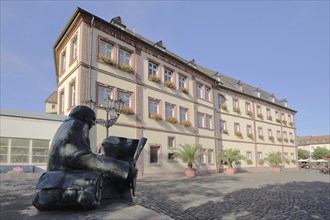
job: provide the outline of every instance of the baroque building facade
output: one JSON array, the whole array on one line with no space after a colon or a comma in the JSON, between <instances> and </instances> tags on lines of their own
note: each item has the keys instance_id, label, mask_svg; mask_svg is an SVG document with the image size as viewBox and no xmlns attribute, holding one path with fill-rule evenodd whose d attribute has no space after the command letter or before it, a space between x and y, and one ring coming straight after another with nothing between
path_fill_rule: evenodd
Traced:
<instances>
[{"instance_id":1,"label":"baroque building facade","mask_svg":"<svg viewBox=\"0 0 330 220\"><path fill-rule=\"evenodd\" d=\"M226 148L236 148L249 159L249 162L243 161L237 166L252 171L270 169L266 164L261 165L257 162L273 151L281 151L284 157L293 160L297 159L295 139L296 134L295 121L295 110L288 107L286 100L278 100L269 93L196 64L194 60L188 61L168 50L163 42L153 42L128 29L120 17L113 18L110 23L78 7L53 47L58 88L57 109L58 114L67 115L74 106L81 104L91 106L95 111L98 118L106 118L106 113L102 108L103 100L109 95L112 99L122 98L125 102L124 111L114 126L110 128L110 135L134 138L147 137L148 141L138 163L139 169L142 175L176 174L182 172L187 165L173 158L173 150L179 148L180 144L201 144L203 148L203 155L196 165L199 173L218 172L221 168L218 158L220 150ZM106 135L105 128L96 125L91 131L91 147L95 150L99 147ZM285 164L286 168L296 168L295 163Z\"/></svg>"}]
</instances>

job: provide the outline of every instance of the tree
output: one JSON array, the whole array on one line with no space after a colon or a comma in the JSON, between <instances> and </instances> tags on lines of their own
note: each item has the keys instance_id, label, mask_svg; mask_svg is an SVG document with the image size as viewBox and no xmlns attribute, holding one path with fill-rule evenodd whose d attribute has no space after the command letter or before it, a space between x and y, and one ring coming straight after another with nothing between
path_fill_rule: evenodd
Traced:
<instances>
[{"instance_id":1,"label":"tree","mask_svg":"<svg viewBox=\"0 0 330 220\"><path fill-rule=\"evenodd\" d=\"M182 145L180 144L181 149L178 149L174 151L174 157L177 158L181 159L183 162L187 163L188 167L191 168L193 167L193 163L195 160L196 159L202 155L202 154L200 151L202 147L202 145L198 144L184 144Z\"/></svg>"},{"instance_id":2,"label":"tree","mask_svg":"<svg viewBox=\"0 0 330 220\"><path fill-rule=\"evenodd\" d=\"M310 153L306 150L302 149L298 149L298 159L306 159L310 158Z\"/></svg>"},{"instance_id":3,"label":"tree","mask_svg":"<svg viewBox=\"0 0 330 220\"><path fill-rule=\"evenodd\" d=\"M246 160L245 156L241 155L239 150L238 150L235 148L230 148L228 149L222 150L219 155L219 158L222 164L224 164L231 168L233 168L235 163L239 161L240 160Z\"/></svg>"},{"instance_id":4,"label":"tree","mask_svg":"<svg viewBox=\"0 0 330 220\"><path fill-rule=\"evenodd\" d=\"M278 167L282 164L283 160L283 158L281 152L277 151L279 152L273 152L273 151L269 153L265 159L270 166L274 167Z\"/></svg>"},{"instance_id":5,"label":"tree","mask_svg":"<svg viewBox=\"0 0 330 220\"><path fill-rule=\"evenodd\" d=\"M328 157L330 157L330 151L328 149L321 147L317 147L314 151L312 155L312 158L315 160L322 159Z\"/></svg>"}]
</instances>

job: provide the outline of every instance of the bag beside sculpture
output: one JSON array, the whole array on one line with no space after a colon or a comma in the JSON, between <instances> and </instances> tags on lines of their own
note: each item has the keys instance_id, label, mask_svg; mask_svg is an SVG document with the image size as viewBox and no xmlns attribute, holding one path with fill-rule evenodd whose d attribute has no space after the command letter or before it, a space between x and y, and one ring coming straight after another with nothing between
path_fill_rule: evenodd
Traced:
<instances>
[{"instance_id":1,"label":"bag beside sculpture","mask_svg":"<svg viewBox=\"0 0 330 220\"><path fill-rule=\"evenodd\" d=\"M42 211L47 210L72 209L93 209L97 208L100 204L101 198L101 194L103 182L103 178L101 174L93 171L79 170L67 172L61 171L51 171L43 173L40 178L37 184L36 189L40 190L37 194L35 198L32 203L37 209Z\"/></svg>"}]
</instances>

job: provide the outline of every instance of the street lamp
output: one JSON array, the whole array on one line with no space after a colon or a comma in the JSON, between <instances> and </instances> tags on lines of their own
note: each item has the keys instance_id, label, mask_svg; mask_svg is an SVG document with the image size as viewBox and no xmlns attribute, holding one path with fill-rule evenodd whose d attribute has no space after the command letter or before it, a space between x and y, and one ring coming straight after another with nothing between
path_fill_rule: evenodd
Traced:
<instances>
[{"instance_id":1,"label":"street lamp","mask_svg":"<svg viewBox=\"0 0 330 220\"><path fill-rule=\"evenodd\" d=\"M96 119L96 124L98 124L104 126L106 129L106 137L110 136L108 131L110 126L111 127L115 123L122 112L123 107L125 102L120 99L114 100L110 98L110 96L109 94L105 100L104 99L105 105L106 106L101 105L101 106L106 112L106 120L102 119Z\"/></svg>"}]
</instances>

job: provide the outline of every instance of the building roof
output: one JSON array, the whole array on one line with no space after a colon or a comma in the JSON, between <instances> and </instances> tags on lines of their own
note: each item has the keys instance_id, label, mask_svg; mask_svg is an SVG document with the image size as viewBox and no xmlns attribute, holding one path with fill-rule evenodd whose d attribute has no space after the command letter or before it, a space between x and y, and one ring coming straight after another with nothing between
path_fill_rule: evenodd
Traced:
<instances>
[{"instance_id":1,"label":"building roof","mask_svg":"<svg viewBox=\"0 0 330 220\"><path fill-rule=\"evenodd\" d=\"M113 22L109 22L102 19L78 7L70 19L54 45L54 59L55 57L55 49L58 44L78 14L81 13L94 18L101 22L113 27L115 29L126 34L135 39L149 46L154 48L159 51L159 52L171 57L185 65L190 65L193 69L201 74L214 80L218 77L220 77L220 82L218 82L218 86L232 90L236 92L245 94L254 98L262 100L281 107L296 113L297 111L292 109L287 106L287 100L283 99L279 100L274 95L267 92L258 88L232 78L228 76L209 69L205 67L196 64L195 60L189 61L177 55L166 48L163 41L154 42L142 36L137 33L126 28L126 25L118 27ZM124 24L123 20L120 18L121 22ZM260 96L256 95L259 91ZM237 85L241 85L241 88Z\"/></svg>"},{"instance_id":2,"label":"building roof","mask_svg":"<svg viewBox=\"0 0 330 220\"><path fill-rule=\"evenodd\" d=\"M57 91L53 91L53 93L44 101L47 103L55 103L56 105L57 101Z\"/></svg>"},{"instance_id":3,"label":"building roof","mask_svg":"<svg viewBox=\"0 0 330 220\"><path fill-rule=\"evenodd\" d=\"M67 117L67 116L52 114L40 112L32 112L19 110L7 109L0 109L0 116L18 117L23 118L39 119L43 120L60 121L64 121Z\"/></svg>"},{"instance_id":4,"label":"building roof","mask_svg":"<svg viewBox=\"0 0 330 220\"><path fill-rule=\"evenodd\" d=\"M320 144L330 144L330 135L326 135L322 136L298 136L296 137L297 145L303 145Z\"/></svg>"}]
</instances>

